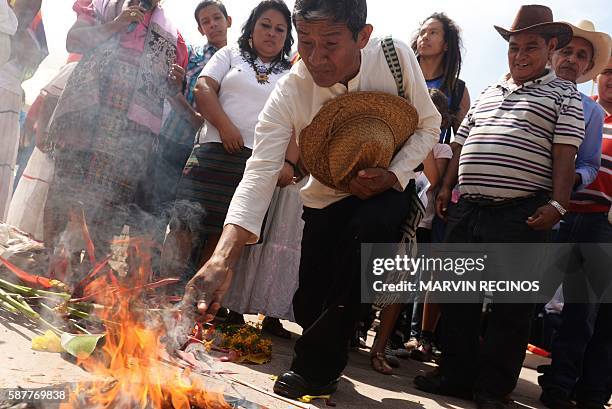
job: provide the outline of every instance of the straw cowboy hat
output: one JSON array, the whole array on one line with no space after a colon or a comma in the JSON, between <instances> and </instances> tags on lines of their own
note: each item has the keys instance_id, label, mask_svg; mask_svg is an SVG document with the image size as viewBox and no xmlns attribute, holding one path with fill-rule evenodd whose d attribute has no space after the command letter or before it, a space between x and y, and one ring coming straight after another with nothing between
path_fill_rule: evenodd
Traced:
<instances>
[{"instance_id":1,"label":"straw cowboy hat","mask_svg":"<svg viewBox=\"0 0 612 409\"><path fill-rule=\"evenodd\" d=\"M393 95L380 92L353 92L330 100L320 110L309 125L300 132L299 141L301 156L307 170L321 183L340 191L349 192L349 181L362 169L378 167L387 169L394 155L414 132L418 123L418 115L416 109L403 98Z\"/></svg>"},{"instance_id":2,"label":"straw cowboy hat","mask_svg":"<svg viewBox=\"0 0 612 409\"><path fill-rule=\"evenodd\" d=\"M538 5L525 5L520 8L510 29L505 29L498 26L493 26L503 38L508 42L511 35L527 32L532 32L552 35L558 39L557 49L562 48L570 42L572 37L572 29L568 24L559 22L553 22L552 10L546 6Z\"/></svg>"},{"instance_id":3,"label":"straw cowboy hat","mask_svg":"<svg viewBox=\"0 0 612 409\"><path fill-rule=\"evenodd\" d=\"M583 38L591 43L593 47L593 66L577 79L576 83L582 83L587 82L595 78L607 65L612 51L612 44L610 36L606 33L600 32L596 32L594 24L588 20L582 20L574 25L567 23L573 29L573 38L578 37Z\"/></svg>"}]
</instances>

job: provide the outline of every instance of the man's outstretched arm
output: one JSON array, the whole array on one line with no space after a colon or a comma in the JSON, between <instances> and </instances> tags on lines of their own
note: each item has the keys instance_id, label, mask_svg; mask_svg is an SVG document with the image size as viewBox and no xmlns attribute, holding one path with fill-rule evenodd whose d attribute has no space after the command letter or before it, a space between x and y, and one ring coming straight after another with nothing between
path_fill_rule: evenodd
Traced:
<instances>
[{"instance_id":1,"label":"man's outstretched arm","mask_svg":"<svg viewBox=\"0 0 612 409\"><path fill-rule=\"evenodd\" d=\"M219 241L212 256L206 263L187 284L183 305L196 307L198 320L207 322L212 320L221 306L221 302L231 283L233 275L232 267L238 259L242 249L253 234L242 227L233 224L229 224L224 227Z\"/></svg>"}]
</instances>

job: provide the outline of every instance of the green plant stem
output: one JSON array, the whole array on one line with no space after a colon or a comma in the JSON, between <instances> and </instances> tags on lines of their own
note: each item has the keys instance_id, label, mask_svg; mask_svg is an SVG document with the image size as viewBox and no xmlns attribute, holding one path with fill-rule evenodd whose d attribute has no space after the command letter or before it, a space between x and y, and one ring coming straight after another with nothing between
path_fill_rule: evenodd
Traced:
<instances>
[{"instance_id":1,"label":"green plant stem","mask_svg":"<svg viewBox=\"0 0 612 409\"><path fill-rule=\"evenodd\" d=\"M15 307L8 303L4 301L3 301L1 302L0 303L0 307L1 307L5 310L11 313L18 313L18 311Z\"/></svg>"},{"instance_id":2,"label":"green plant stem","mask_svg":"<svg viewBox=\"0 0 612 409\"><path fill-rule=\"evenodd\" d=\"M36 289L21 285L14 284L5 280L0 279L0 288L1 288L7 291L17 293L26 296L35 297L35 296L59 298L66 300L70 299L70 294L63 292L55 292L43 290Z\"/></svg>"},{"instance_id":3,"label":"green plant stem","mask_svg":"<svg viewBox=\"0 0 612 409\"><path fill-rule=\"evenodd\" d=\"M24 299L20 296L13 297L9 295L4 290L0 289L0 300L10 305L18 310L29 318L35 320L39 319L40 315L35 311L26 303L19 300L19 298Z\"/></svg>"}]
</instances>

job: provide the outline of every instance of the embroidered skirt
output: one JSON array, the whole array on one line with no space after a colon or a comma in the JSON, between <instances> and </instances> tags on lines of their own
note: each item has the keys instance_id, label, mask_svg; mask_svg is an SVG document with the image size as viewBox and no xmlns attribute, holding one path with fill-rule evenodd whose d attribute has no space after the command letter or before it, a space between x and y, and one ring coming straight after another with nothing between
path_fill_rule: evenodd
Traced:
<instances>
[{"instance_id":1,"label":"embroidered skirt","mask_svg":"<svg viewBox=\"0 0 612 409\"><path fill-rule=\"evenodd\" d=\"M242 178L246 166L246 162L251 155L252 150L244 147L240 152L233 154L227 153L221 143L205 143L200 145L195 145L184 169L182 178L179 184L177 194L177 202L189 202L200 205L206 213L201 227L202 233L211 234L219 234L222 230L224 221L232 198Z\"/></svg>"}]
</instances>

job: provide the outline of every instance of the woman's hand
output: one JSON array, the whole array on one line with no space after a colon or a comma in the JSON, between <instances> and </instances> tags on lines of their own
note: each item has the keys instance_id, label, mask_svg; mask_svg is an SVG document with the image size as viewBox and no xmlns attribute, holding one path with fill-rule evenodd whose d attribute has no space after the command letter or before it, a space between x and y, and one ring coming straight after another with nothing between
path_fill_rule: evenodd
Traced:
<instances>
[{"instance_id":1,"label":"woman's hand","mask_svg":"<svg viewBox=\"0 0 612 409\"><path fill-rule=\"evenodd\" d=\"M185 72L184 68L176 64L172 64L170 71L168 75L168 79L171 93L174 94L181 92L183 85L185 76Z\"/></svg>"},{"instance_id":2,"label":"woman's hand","mask_svg":"<svg viewBox=\"0 0 612 409\"><path fill-rule=\"evenodd\" d=\"M233 123L229 122L229 124L219 129L219 133L224 147L227 152L231 154L239 152L244 146L244 142L239 130Z\"/></svg>"},{"instance_id":3,"label":"woman's hand","mask_svg":"<svg viewBox=\"0 0 612 409\"><path fill-rule=\"evenodd\" d=\"M130 6L124 10L114 19L113 23L121 29L126 29L132 23L136 23L141 24L144 20L144 14L146 11L142 8L138 6Z\"/></svg>"},{"instance_id":4,"label":"woman's hand","mask_svg":"<svg viewBox=\"0 0 612 409\"><path fill-rule=\"evenodd\" d=\"M282 188L294 183L294 169L292 165L286 162L285 162L279 174L277 185Z\"/></svg>"}]
</instances>

